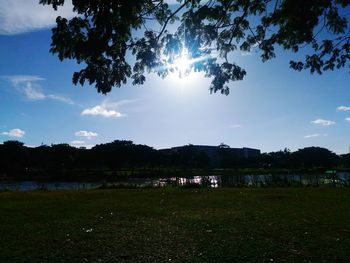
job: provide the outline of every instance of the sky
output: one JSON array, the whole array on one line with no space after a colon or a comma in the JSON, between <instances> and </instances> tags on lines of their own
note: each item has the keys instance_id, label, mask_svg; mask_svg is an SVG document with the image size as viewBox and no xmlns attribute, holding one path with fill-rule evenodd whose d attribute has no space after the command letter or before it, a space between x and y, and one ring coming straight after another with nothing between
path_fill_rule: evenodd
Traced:
<instances>
[{"instance_id":1,"label":"sky","mask_svg":"<svg viewBox=\"0 0 350 263\"><path fill-rule=\"evenodd\" d=\"M162 79L155 75L147 75L145 85L133 86L129 83L105 95L99 94L93 86L73 86L72 81L72 73L82 68L73 61L60 61L56 56L49 53L51 38L51 29L58 14L69 18L72 14L69 4L55 13L50 7L39 6L36 0L0 0L0 143L9 140L20 140L30 147L45 144L69 143L74 146L83 146L87 147L116 140L131 140L139 144L146 144L157 149L188 144L217 145L224 143L232 147L248 147L260 149L264 152L276 151L286 148L293 150L311 146L325 147L339 154L348 153L350 145L350 92L348 84L350 76L348 70L340 70L319 75L313 75L306 71L297 73L289 68L289 62L296 55L278 50L276 58L266 63L262 63L257 52L235 54L233 58L237 64L245 68L248 74L243 81L229 83L230 92L229 96L209 93L210 80L198 73L192 73L188 77L180 79L175 75Z\"/></svg>"}]
</instances>

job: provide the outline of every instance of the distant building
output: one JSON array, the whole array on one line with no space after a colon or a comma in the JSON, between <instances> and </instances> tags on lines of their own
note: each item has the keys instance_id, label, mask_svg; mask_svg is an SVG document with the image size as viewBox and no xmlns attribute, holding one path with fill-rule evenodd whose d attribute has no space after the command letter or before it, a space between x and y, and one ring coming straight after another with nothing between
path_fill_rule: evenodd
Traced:
<instances>
[{"instance_id":1,"label":"distant building","mask_svg":"<svg viewBox=\"0 0 350 263\"><path fill-rule=\"evenodd\" d=\"M169 149L164 149L160 151L170 151L179 152L188 149L190 146L192 150L196 152L203 152L209 157L210 161L211 164L215 166L219 164L220 162L220 156L223 152L227 153L231 155L232 154L239 158L251 158L258 157L261 153L262 152L258 149L249 148L245 147L241 148L232 148L227 145L222 144L218 146L196 145L189 145L173 147Z\"/></svg>"},{"instance_id":2,"label":"distant building","mask_svg":"<svg viewBox=\"0 0 350 263\"><path fill-rule=\"evenodd\" d=\"M218 153L220 149L224 149L231 153L232 153L239 157L243 157L248 158L260 156L261 152L259 149L247 148L248 147L239 148L232 148L228 146L224 145L215 146L199 145L186 145L184 146L179 146L170 148L169 150L178 151L183 149L189 146L194 147L192 148L196 150L205 152L210 157L218 154Z\"/></svg>"},{"instance_id":3,"label":"distant building","mask_svg":"<svg viewBox=\"0 0 350 263\"><path fill-rule=\"evenodd\" d=\"M248 148L244 147L242 148L243 154L243 156L246 158L258 157L261 153L262 152L258 149Z\"/></svg>"}]
</instances>

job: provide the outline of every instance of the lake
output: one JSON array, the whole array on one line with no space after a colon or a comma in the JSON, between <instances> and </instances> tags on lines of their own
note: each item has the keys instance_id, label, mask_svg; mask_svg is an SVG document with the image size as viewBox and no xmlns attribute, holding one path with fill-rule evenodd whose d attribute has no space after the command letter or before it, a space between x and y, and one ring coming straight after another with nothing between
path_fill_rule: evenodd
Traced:
<instances>
[{"instance_id":1,"label":"lake","mask_svg":"<svg viewBox=\"0 0 350 263\"><path fill-rule=\"evenodd\" d=\"M166 178L131 178L109 182L52 182L30 181L8 182L0 182L0 190L15 190L22 191L45 190L53 191L60 190L79 190L94 189L102 187L148 187L185 186L194 187L198 186L209 187L219 187L242 186L250 187L257 186L317 186L321 185L340 186L350 186L350 172L339 172L335 174L266 174L254 175L210 176L176 177Z\"/></svg>"}]
</instances>

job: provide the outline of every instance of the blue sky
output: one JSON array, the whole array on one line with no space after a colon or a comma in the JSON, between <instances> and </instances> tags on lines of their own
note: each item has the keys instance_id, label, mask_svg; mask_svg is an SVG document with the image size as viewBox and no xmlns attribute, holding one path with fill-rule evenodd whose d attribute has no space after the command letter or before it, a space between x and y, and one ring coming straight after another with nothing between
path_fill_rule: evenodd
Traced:
<instances>
[{"instance_id":1,"label":"blue sky","mask_svg":"<svg viewBox=\"0 0 350 263\"><path fill-rule=\"evenodd\" d=\"M254 52L247 54L236 53L233 59L248 71L245 80L230 84L230 95L210 94L208 89L210 81L199 74L192 74L188 77L180 80L174 75L163 80L154 75L148 75L146 83L141 86L126 85L121 88L116 88L106 96L97 93L93 86L74 86L71 81L72 73L80 68L74 61L60 62L57 57L49 53L51 32L50 28L56 15L48 9L36 6L35 0L0 0L0 89L0 142L12 139L16 139L33 146L55 143L69 143L76 146L89 146L118 139L128 139L137 143L146 144L158 149L191 143L195 144L218 145L223 142L233 147L251 147L258 148L265 152L279 150L286 147L295 150L309 146L319 146L327 148L338 153L348 153L350 144L350 93L348 85L350 75L346 69L313 76L308 72L296 72L288 68L289 60L295 55L278 51L276 59L266 63L261 63L258 53ZM63 15L70 15L69 8L65 8Z\"/></svg>"}]
</instances>

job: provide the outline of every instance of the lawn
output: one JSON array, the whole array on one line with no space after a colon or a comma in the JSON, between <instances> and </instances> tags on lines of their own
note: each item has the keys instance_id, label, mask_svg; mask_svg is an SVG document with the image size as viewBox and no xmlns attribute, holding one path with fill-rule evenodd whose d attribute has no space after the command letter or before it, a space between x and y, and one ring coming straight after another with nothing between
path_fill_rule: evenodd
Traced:
<instances>
[{"instance_id":1,"label":"lawn","mask_svg":"<svg viewBox=\"0 0 350 263\"><path fill-rule=\"evenodd\" d=\"M350 262L350 189L310 188L245 188L195 189L162 188L164 189L130 189L44 192L0 192L0 262L7 262L243 262L293 262L297 261L328 262Z\"/></svg>"}]
</instances>

